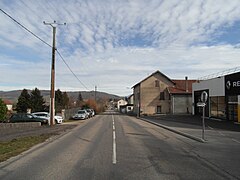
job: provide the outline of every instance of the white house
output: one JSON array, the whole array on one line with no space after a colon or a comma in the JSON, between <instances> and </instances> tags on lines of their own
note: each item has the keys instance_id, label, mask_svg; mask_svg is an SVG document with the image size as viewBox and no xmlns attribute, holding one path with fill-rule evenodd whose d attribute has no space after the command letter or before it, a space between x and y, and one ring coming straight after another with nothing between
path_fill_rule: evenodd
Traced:
<instances>
[{"instance_id":1,"label":"white house","mask_svg":"<svg viewBox=\"0 0 240 180\"><path fill-rule=\"evenodd\" d=\"M117 107L120 112L121 106L125 106L127 103L128 102L122 99L120 99L117 103Z\"/></svg>"},{"instance_id":2,"label":"white house","mask_svg":"<svg viewBox=\"0 0 240 180\"><path fill-rule=\"evenodd\" d=\"M4 104L6 104L8 111L12 111L13 109L13 103L9 100L5 99L3 100Z\"/></svg>"}]
</instances>

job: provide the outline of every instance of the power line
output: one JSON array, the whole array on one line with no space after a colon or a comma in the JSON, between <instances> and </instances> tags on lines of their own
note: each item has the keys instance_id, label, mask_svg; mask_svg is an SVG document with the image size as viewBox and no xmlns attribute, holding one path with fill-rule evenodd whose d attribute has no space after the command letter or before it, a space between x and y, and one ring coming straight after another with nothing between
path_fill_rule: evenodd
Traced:
<instances>
[{"instance_id":1,"label":"power line","mask_svg":"<svg viewBox=\"0 0 240 180\"><path fill-rule=\"evenodd\" d=\"M23 25L12 17L10 15L0 8L1 11L12 20L24 29L31 34L36 38L38 39L48 46L52 48L53 47L41 38L35 34Z\"/></svg>"},{"instance_id":2,"label":"power line","mask_svg":"<svg viewBox=\"0 0 240 180\"><path fill-rule=\"evenodd\" d=\"M36 38L45 44L52 48L53 47L41 38L35 34L19 22L16 20L11 16L3 10L0 8L1 11L12 20L24 29L31 34ZM58 54L62 60L68 68L70 71L74 76L81 84L84 87L89 91L90 91L84 84L76 75L72 70L68 64L66 62L63 57L58 50L56 50Z\"/></svg>"},{"instance_id":3,"label":"power line","mask_svg":"<svg viewBox=\"0 0 240 180\"><path fill-rule=\"evenodd\" d=\"M89 91L90 91L84 84L77 76L72 70L69 65L68 65L63 57L58 50L56 50L58 54L62 60L68 68L70 71L79 82Z\"/></svg>"}]
</instances>

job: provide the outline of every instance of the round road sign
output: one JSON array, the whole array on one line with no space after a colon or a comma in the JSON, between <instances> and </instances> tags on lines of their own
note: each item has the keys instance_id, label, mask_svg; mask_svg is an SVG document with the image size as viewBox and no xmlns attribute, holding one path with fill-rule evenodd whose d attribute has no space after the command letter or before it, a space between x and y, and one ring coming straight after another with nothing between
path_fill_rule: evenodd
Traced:
<instances>
[{"instance_id":1,"label":"round road sign","mask_svg":"<svg viewBox=\"0 0 240 180\"><path fill-rule=\"evenodd\" d=\"M208 95L206 91L203 91L201 94L201 101L204 103L206 103L208 98Z\"/></svg>"}]
</instances>

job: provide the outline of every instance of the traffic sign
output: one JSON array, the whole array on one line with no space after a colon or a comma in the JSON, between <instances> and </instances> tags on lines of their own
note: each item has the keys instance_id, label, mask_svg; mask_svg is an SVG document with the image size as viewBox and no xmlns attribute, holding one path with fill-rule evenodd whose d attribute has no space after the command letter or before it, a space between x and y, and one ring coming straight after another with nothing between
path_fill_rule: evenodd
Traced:
<instances>
[{"instance_id":1,"label":"traffic sign","mask_svg":"<svg viewBox=\"0 0 240 180\"><path fill-rule=\"evenodd\" d=\"M198 102L197 105L199 107L205 107L206 105L206 103L200 102Z\"/></svg>"},{"instance_id":2,"label":"traffic sign","mask_svg":"<svg viewBox=\"0 0 240 180\"><path fill-rule=\"evenodd\" d=\"M206 91L203 91L201 94L201 102L206 103L208 98L208 95Z\"/></svg>"}]
</instances>

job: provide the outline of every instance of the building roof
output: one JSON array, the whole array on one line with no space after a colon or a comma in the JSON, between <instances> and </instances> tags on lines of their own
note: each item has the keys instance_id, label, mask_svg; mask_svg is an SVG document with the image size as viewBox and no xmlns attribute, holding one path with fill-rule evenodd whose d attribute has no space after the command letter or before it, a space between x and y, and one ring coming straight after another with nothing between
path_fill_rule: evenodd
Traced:
<instances>
[{"instance_id":1,"label":"building roof","mask_svg":"<svg viewBox=\"0 0 240 180\"><path fill-rule=\"evenodd\" d=\"M11 101L7 99L3 99L4 104L8 105L12 105L13 104L12 101Z\"/></svg>"},{"instance_id":2,"label":"building roof","mask_svg":"<svg viewBox=\"0 0 240 180\"><path fill-rule=\"evenodd\" d=\"M133 96L135 95L133 94L132 94L127 97L128 99L132 97Z\"/></svg>"},{"instance_id":3,"label":"building roof","mask_svg":"<svg viewBox=\"0 0 240 180\"><path fill-rule=\"evenodd\" d=\"M142 83L142 82L155 75L158 74L161 76L162 76L168 80L169 81L173 83L174 85L174 82L168 77L162 73L158 70L156 71L141 81L133 86L132 88L133 88Z\"/></svg>"},{"instance_id":4,"label":"building roof","mask_svg":"<svg viewBox=\"0 0 240 180\"><path fill-rule=\"evenodd\" d=\"M172 80L175 84L176 85L172 87L168 87L168 90L170 94L191 94L192 92L192 84L196 82L198 80ZM187 82L187 86L186 85ZM187 89L185 88L187 87Z\"/></svg>"}]
</instances>

